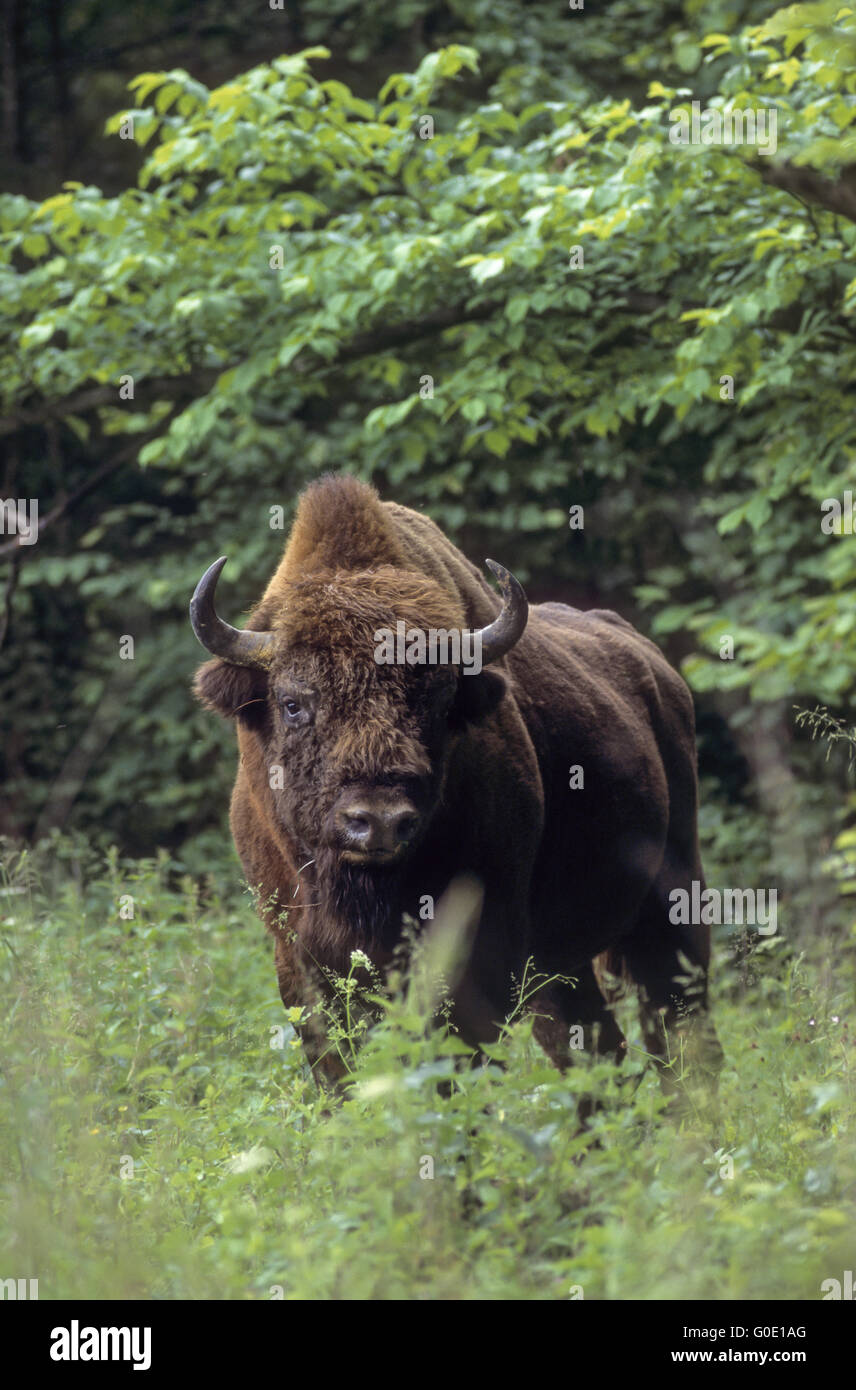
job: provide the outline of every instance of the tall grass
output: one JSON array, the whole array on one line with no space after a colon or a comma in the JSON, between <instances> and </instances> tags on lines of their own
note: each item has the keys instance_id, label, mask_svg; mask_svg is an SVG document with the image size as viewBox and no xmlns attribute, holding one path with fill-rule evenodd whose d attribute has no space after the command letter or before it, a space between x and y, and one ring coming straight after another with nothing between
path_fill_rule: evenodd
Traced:
<instances>
[{"instance_id":1,"label":"tall grass","mask_svg":"<svg viewBox=\"0 0 856 1390\"><path fill-rule=\"evenodd\" d=\"M429 1029L414 990L393 999L355 1057L347 1099L318 1095L278 997L270 949L248 898L217 883L178 882L167 859L129 864L110 854L105 864L57 840L38 860L9 853L0 903L0 976L3 990L0 1169L0 1277L38 1278L40 1298L548 1299L819 1298L821 1282L853 1267L856 1182L856 1043L853 950L845 951L833 973L771 938L754 952L749 978L721 953L715 968L714 1009L726 1060L716 1104L679 1076L687 1103L671 1112L627 1016L633 1047L623 1068L586 1056L563 1078L546 1062L524 1015L480 1066L460 1065L461 1043L447 1032ZM576 1108L584 1095L602 1102L587 1129L580 1129Z\"/></svg>"}]
</instances>

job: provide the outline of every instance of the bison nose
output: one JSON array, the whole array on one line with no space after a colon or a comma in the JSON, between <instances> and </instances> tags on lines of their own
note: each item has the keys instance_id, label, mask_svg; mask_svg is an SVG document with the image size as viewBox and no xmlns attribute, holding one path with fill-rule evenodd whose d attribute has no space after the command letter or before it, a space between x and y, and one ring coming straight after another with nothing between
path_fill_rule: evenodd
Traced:
<instances>
[{"instance_id":1,"label":"bison nose","mask_svg":"<svg viewBox=\"0 0 856 1390\"><path fill-rule=\"evenodd\" d=\"M338 810L336 820L343 843L347 849L368 853L393 853L412 841L418 828L419 817L415 807L404 798L391 801L370 802L366 800L355 801Z\"/></svg>"}]
</instances>

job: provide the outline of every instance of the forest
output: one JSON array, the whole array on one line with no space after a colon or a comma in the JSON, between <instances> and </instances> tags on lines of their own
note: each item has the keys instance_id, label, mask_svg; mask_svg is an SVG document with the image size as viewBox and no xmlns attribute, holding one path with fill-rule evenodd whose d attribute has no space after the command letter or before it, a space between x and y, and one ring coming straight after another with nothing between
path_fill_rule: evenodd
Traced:
<instances>
[{"instance_id":1,"label":"forest","mask_svg":"<svg viewBox=\"0 0 856 1390\"><path fill-rule=\"evenodd\" d=\"M852 1266L856 1160L856 737L852 709L856 668L856 10L835 0L780 6L770 0L697 0L554 4L554 0L125 2L4 0L0 172L0 976L4 998L0 1226L5 1275L39 1275L42 1298L187 1299L823 1299ZM714 926L713 1009L726 1058L716 1099L693 1092L675 1119L624 1004L632 1054L621 1072L594 1057L560 1076L541 1053L522 1005L481 1067L461 1071L459 1039L425 1027L425 993L403 987L370 1032L346 1008L333 1032L352 1085L333 1109L308 1072L228 830L235 733L193 699L192 678L204 655L189 629L188 604L200 575L224 554L230 621L241 623L277 566L302 488L324 473L348 473L433 519L475 564L493 554L519 578L531 600L615 610L653 639L690 686L696 710L702 856L709 885L776 892L774 931ZM575 1109L588 1096L600 1106L582 1130Z\"/></svg>"}]
</instances>

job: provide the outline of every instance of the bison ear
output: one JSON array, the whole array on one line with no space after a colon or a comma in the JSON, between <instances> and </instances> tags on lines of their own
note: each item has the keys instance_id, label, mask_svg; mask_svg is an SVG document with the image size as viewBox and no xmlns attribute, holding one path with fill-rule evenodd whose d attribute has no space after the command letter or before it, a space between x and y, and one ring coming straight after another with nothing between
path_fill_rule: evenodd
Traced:
<instances>
[{"instance_id":1,"label":"bison ear","mask_svg":"<svg viewBox=\"0 0 856 1390\"><path fill-rule=\"evenodd\" d=\"M503 676L497 672L483 669L478 675L471 676L463 674L459 677L456 695L452 707L450 718L452 724L459 727L471 722L476 722L486 717L495 710L506 691L506 682Z\"/></svg>"},{"instance_id":2,"label":"bison ear","mask_svg":"<svg viewBox=\"0 0 856 1390\"><path fill-rule=\"evenodd\" d=\"M200 667L195 676L193 688L198 699L208 708L227 717L235 717L250 727L258 727L263 721L267 711L267 673L255 668L235 665L220 659L213 659Z\"/></svg>"}]
</instances>

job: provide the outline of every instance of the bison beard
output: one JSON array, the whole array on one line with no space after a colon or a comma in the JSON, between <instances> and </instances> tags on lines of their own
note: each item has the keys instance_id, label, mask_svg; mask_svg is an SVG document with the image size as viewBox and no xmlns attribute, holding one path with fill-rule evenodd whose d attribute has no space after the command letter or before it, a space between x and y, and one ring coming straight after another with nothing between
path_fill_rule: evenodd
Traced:
<instances>
[{"instance_id":1,"label":"bison beard","mask_svg":"<svg viewBox=\"0 0 856 1390\"><path fill-rule=\"evenodd\" d=\"M325 924L325 937L317 942L322 955L327 958L331 946L341 942L351 943L370 955L391 953L401 934L403 906L403 866L368 867L341 861L334 851L323 850L318 853L316 864L318 870L320 918ZM307 935L307 945L311 950L313 930L311 923ZM337 924L332 933L328 924Z\"/></svg>"},{"instance_id":2,"label":"bison beard","mask_svg":"<svg viewBox=\"0 0 856 1390\"><path fill-rule=\"evenodd\" d=\"M534 998L536 1036L560 1068L571 1063L570 1030L582 1025L586 1049L623 1055L625 1045L600 980L603 966L638 985L647 1050L664 1059L677 1052L674 1030L703 1073L714 1075L722 1055L706 1012L709 927L670 922L670 893L704 881L698 847L694 717L689 691L656 647L614 613L547 603L529 609L517 580L491 561L503 598L427 517L379 498L372 488L347 476L330 476L310 486L302 496L283 558L243 632L220 620L214 607L214 590L224 559L205 573L190 604L194 632L213 657L197 672L195 691L208 707L236 720L240 758L230 817L235 844L275 945L279 989L285 1006L313 1005L329 993L328 972L347 973L353 949L363 950L383 974L402 935L402 916L457 881L481 884L468 935L470 956L456 976L451 1018L472 1046L495 1038L511 1006L514 979L554 977ZM484 668L479 675L448 667L376 665L374 632L401 624L421 631L467 629L478 634ZM342 1075L316 1019L300 1029L316 1075L332 1082ZM583 786L567 780L571 765L584 769ZM270 771L276 765L285 773L274 793Z\"/></svg>"}]
</instances>

